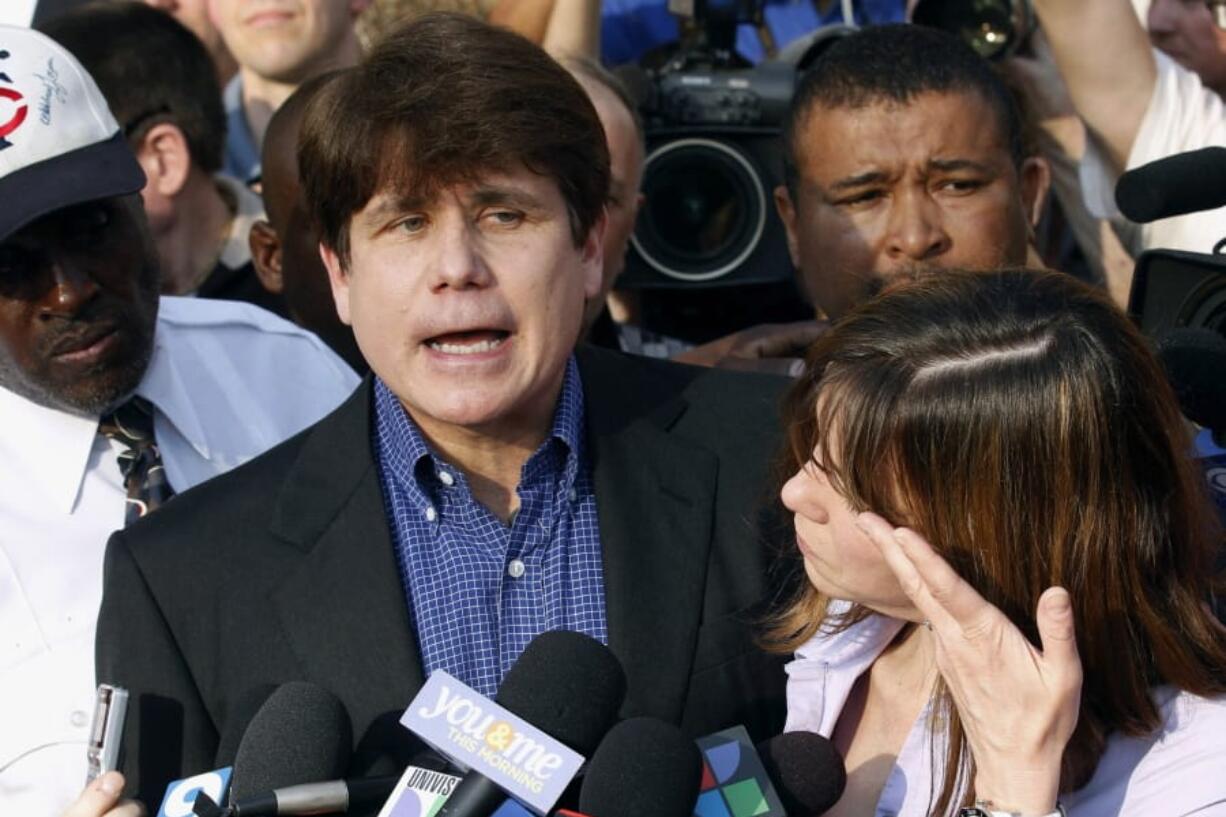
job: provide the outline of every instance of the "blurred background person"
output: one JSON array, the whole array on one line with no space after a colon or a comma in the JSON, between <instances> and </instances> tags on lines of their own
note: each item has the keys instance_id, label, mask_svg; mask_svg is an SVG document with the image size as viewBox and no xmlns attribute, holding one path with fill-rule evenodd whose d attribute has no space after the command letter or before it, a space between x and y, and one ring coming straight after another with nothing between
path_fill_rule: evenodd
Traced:
<instances>
[{"instance_id":1,"label":"blurred background person","mask_svg":"<svg viewBox=\"0 0 1226 817\"><path fill-rule=\"evenodd\" d=\"M199 39L172 17L139 2L100 1L84 5L43 25L42 30L70 51L95 78L148 178L141 196L158 253L163 293L247 301L279 313L283 304L261 287L253 269L247 238L252 222L264 214L260 198L237 180L220 173L226 125L219 86L212 71L210 57Z\"/></svg>"},{"instance_id":2,"label":"blurred background person","mask_svg":"<svg viewBox=\"0 0 1226 817\"><path fill-rule=\"evenodd\" d=\"M1226 112L1221 95L1226 89L1226 32L1216 25L1208 3L1185 0L1155 0L1148 6L1146 31L1129 0L1034 0L1034 6L1074 105L1091 135L1082 165L1082 183L1089 210L1103 216L1118 216L1113 197L1114 184L1122 172L1170 155L1207 146L1226 144ZM1226 208L1157 221L1140 227L1136 251L1158 247L1208 253L1226 234Z\"/></svg>"},{"instance_id":3,"label":"blurred background person","mask_svg":"<svg viewBox=\"0 0 1226 817\"><path fill-rule=\"evenodd\" d=\"M237 73L237 63L229 51L209 15L209 0L143 0L148 4L171 15L196 35L204 45L214 63L219 83L223 86Z\"/></svg>"},{"instance_id":4,"label":"blurred background person","mask_svg":"<svg viewBox=\"0 0 1226 817\"><path fill-rule=\"evenodd\" d=\"M335 71L309 79L292 94L270 120L263 148L262 191L268 219L258 219L251 224L249 236L250 251L259 282L268 292L284 301L289 317L301 326L315 333L360 374L369 368L354 339L352 329L339 320L325 267L320 256L318 235L309 217L298 166L296 145L307 105L318 92L344 71Z\"/></svg>"},{"instance_id":5,"label":"blurred background person","mask_svg":"<svg viewBox=\"0 0 1226 817\"><path fill-rule=\"evenodd\" d=\"M259 177L260 148L269 119L276 110L302 82L324 72L354 65L362 52L355 30L356 17L370 4L367 0L211 0L212 21L239 65L238 73L223 90L228 123L224 167L227 173L248 183Z\"/></svg>"}]
</instances>

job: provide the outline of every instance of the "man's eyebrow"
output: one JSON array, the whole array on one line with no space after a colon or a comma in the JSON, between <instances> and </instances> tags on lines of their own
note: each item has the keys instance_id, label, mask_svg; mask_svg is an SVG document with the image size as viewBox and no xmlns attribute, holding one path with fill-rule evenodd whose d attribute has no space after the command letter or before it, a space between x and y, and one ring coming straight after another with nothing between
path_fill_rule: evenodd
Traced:
<instances>
[{"instance_id":1,"label":"man's eyebrow","mask_svg":"<svg viewBox=\"0 0 1226 817\"><path fill-rule=\"evenodd\" d=\"M929 168L944 172L954 172L967 170L979 173L986 174L993 172L993 168L986 164L968 159L933 159L928 162Z\"/></svg>"},{"instance_id":2,"label":"man's eyebrow","mask_svg":"<svg viewBox=\"0 0 1226 817\"><path fill-rule=\"evenodd\" d=\"M377 227L390 218L408 212L426 208L430 202L423 197L413 196L388 195L383 197L375 206L363 214L362 220L373 227Z\"/></svg>"},{"instance_id":3,"label":"man's eyebrow","mask_svg":"<svg viewBox=\"0 0 1226 817\"><path fill-rule=\"evenodd\" d=\"M470 196L471 204L475 206L506 205L528 210L540 209L543 205L537 197L529 193L514 187L492 186L483 186L475 189Z\"/></svg>"}]
</instances>

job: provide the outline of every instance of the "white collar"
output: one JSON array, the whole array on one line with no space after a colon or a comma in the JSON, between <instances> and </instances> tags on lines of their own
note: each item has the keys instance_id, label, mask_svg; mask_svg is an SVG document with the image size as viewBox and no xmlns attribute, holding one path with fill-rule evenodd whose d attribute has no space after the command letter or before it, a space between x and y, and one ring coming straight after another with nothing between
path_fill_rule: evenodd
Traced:
<instances>
[{"instance_id":1,"label":"white collar","mask_svg":"<svg viewBox=\"0 0 1226 817\"><path fill-rule=\"evenodd\" d=\"M11 476L31 485L58 511L67 514L72 512L89 464L90 454L96 439L99 416L77 414L41 405L0 386L0 460ZM171 352L164 343L162 324L159 320L150 364L135 392L155 405L155 430L163 423L169 422L202 458L209 459L210 447L181 371L171 363Z\"/></svg>"},{"instance_id":2,"label":"white collar","mask_svg":"<svg viewBox=\"0 0 1226 817\"><path fill-rule=\"evenodd\" d=\"M820 632L796 650L795 659L786 666L787 673L794 678L819 676L823 679L817 689L821 694L809 716L817 716L818 723L809 723L805 728L829 737L857 678L880 656L905 625L905 621L871 613L867 618L837 633L829 634ZM852 605L844 601L831 601L827 618L845 613Z\"/></svg>"}]
</instances>

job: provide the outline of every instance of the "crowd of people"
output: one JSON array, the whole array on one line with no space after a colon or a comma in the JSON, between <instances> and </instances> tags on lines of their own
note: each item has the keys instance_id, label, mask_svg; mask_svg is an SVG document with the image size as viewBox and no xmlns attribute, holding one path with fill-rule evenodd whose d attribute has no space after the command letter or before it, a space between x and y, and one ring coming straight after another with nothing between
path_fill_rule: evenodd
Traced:
<instances>
[{"instance_id":1,"label":"crowd of people","mask_svg":"<svg viewBox=\"0 0 1226 817\"><path fill-rule=\"evenodd\" d=\"M1174 393L1146 340L1125 314L1133 257L1155 246L1206 252L1226 233L1222 210L1130 226L1109 195L1120 173L1159 157L1223 141L1226 37L1207 4L1177 0L1032 0L1038 24L1022 54L992 63L953 33L904 22L915 3L769 2L758 60L851 6L860 28L830 41L798 77L778 141L784 171L773 200L811 321L754 327L697 347L652 331L619 283L640 205L646 142L637 99L610 68L655 46L663 3L565 0L400 3L393 0L93 0L22 10L27 25L0 25L0 813L59 817L127 817L156 812L169 782L229 764L255 710L280 684L305 679L334 693L354 726L351 778L397 773L424 747L396 721L429 674L441 669L490 698L531 638L550 629L581 631L610 647L629 682L622 715L662 718L696 737L741 723L756 741L796 729L826 735L845 759L847 787L828 815L1226 816L1226 630L1212 614L1222 536ZM121 766L81 788L96 683L129 690Z\"/></svg>"}]
</instances>

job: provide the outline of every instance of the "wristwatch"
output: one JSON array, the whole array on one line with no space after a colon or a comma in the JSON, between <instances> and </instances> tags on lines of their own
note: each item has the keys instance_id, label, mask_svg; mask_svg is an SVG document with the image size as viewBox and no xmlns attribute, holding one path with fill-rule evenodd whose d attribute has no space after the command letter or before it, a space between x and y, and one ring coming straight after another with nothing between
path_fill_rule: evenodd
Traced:
<instances>
[{"instance_id":1,"label":"wristwatch","mask_svg":"<svg viewBox=\"0 0 1226 817\"><path fill-rule=\"evenodd\" d=\"M1008 811L997 809L991 801L977 801L974 806L962 808L958 813L958 817L1067 817L1065 810L1061 804L1057 803L1055 811L1042 815L1024 815L1020 812Z\"/></svg>"}]
</instances>

